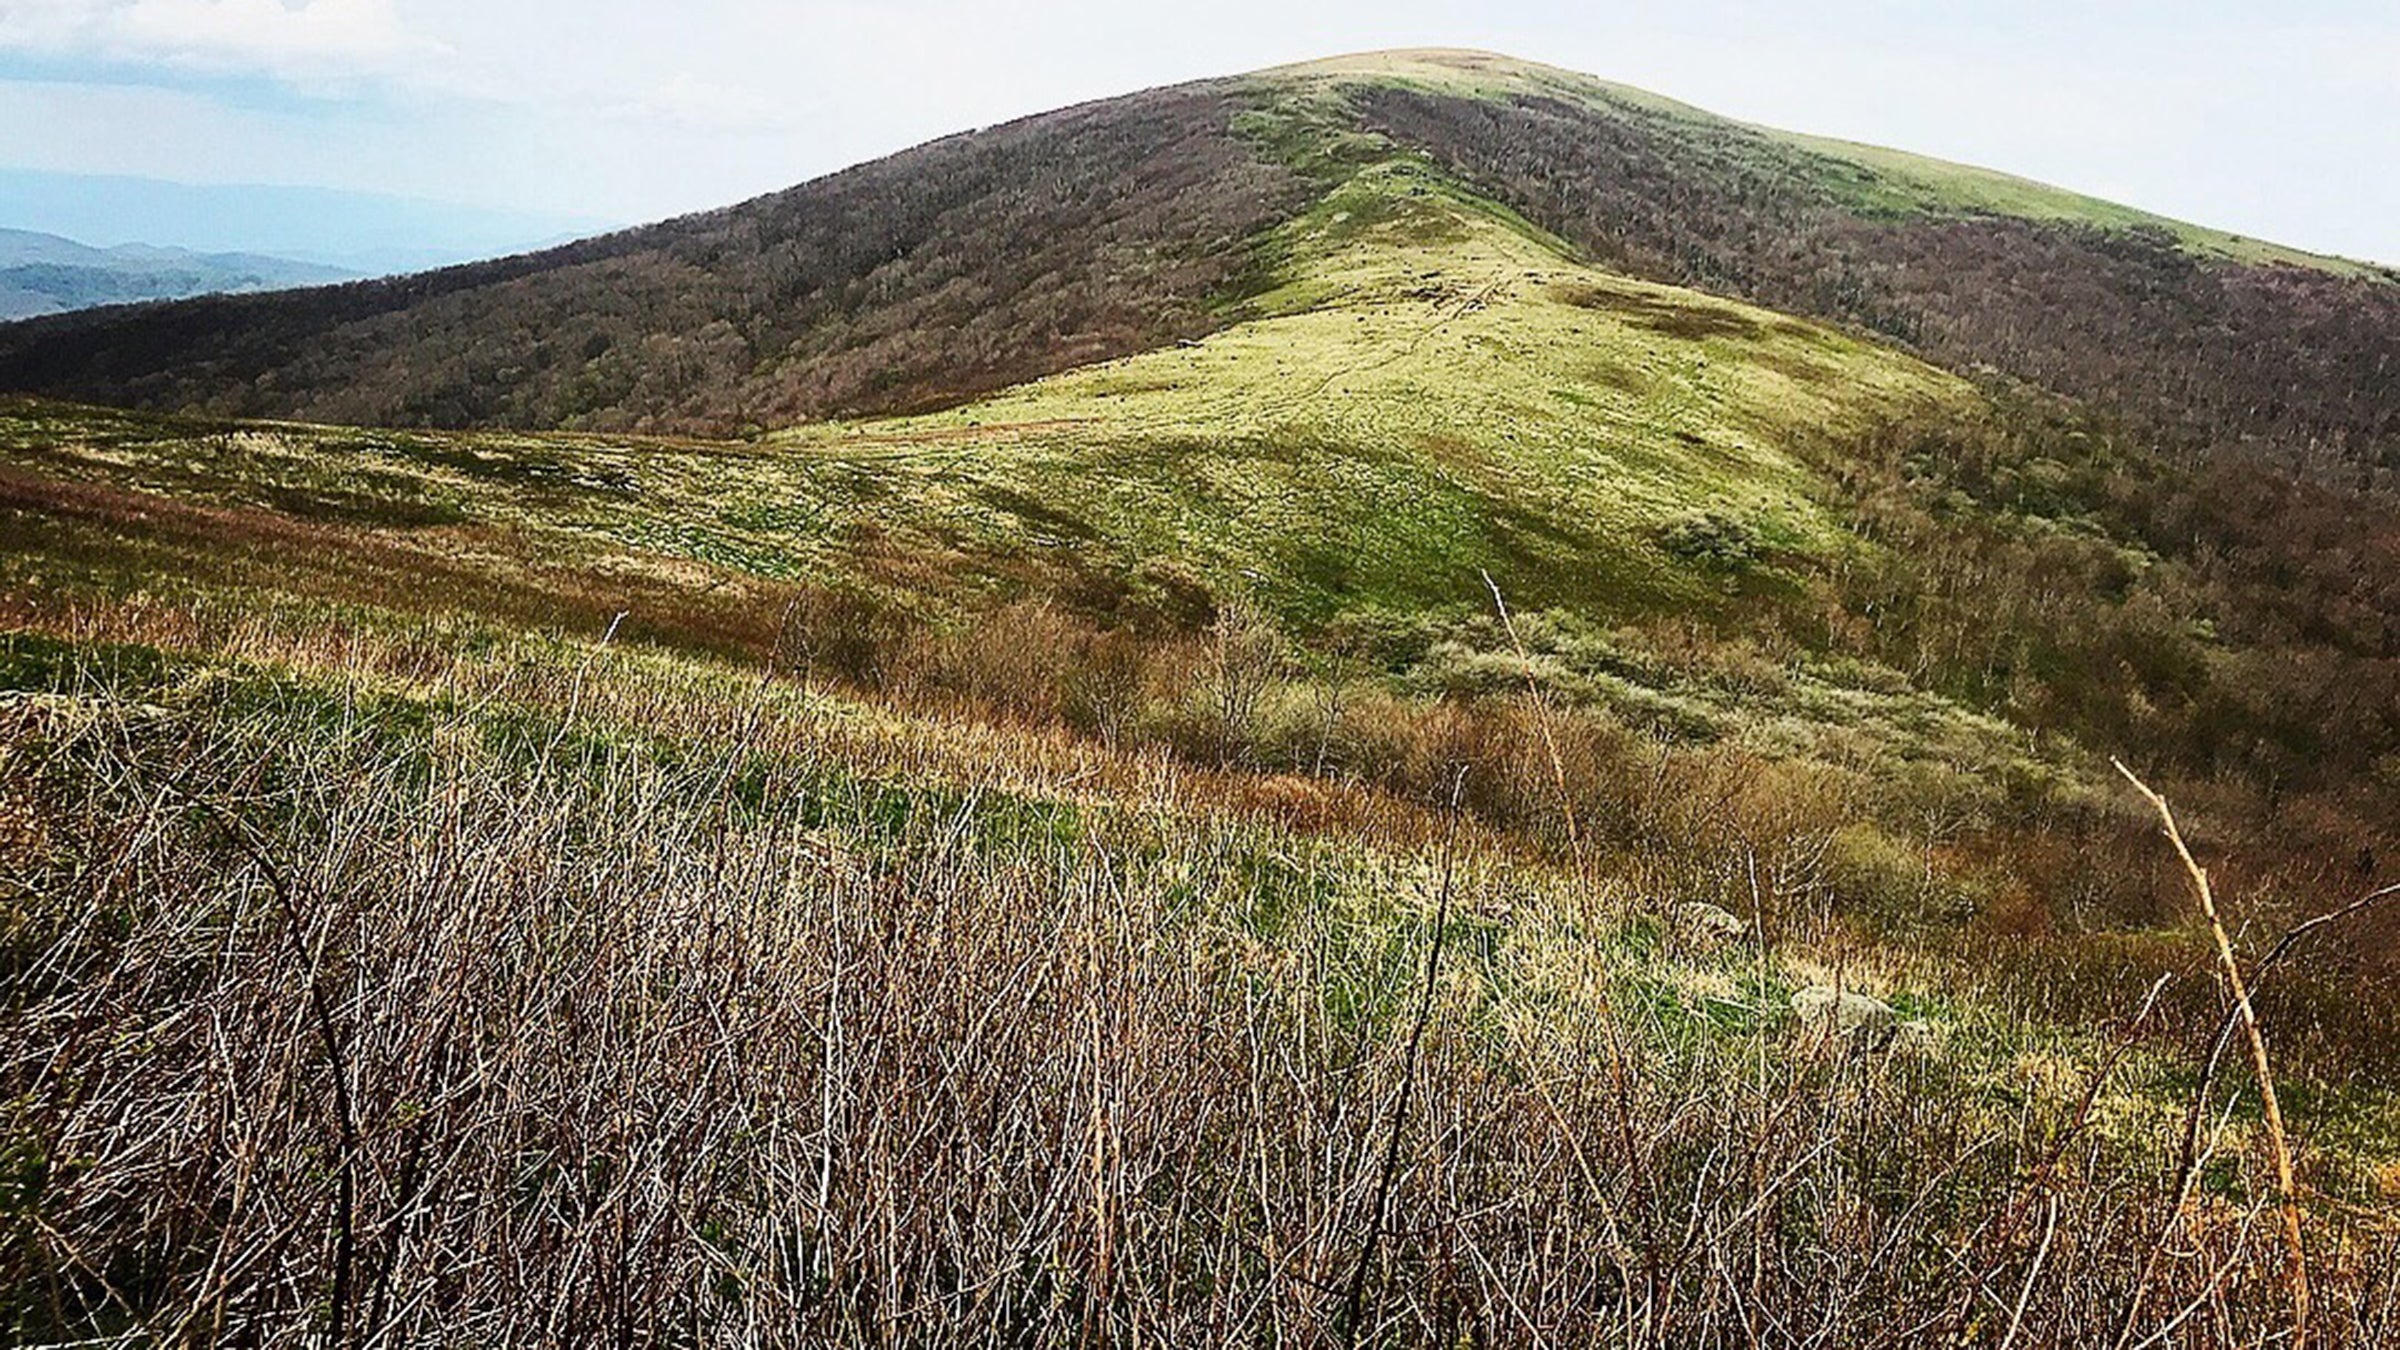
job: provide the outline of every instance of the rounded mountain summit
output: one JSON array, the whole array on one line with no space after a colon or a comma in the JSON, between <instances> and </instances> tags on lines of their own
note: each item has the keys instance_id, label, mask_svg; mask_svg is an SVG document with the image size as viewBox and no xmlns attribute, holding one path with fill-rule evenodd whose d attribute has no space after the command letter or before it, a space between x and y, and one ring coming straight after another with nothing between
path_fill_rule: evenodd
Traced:
<instances>
[{"instance_id":1,"label":"rounded mountain summit","mask_svg":"<svg viewBox=\"0 0 2400 1350\"><path fill-rule=\"evenodd\" d=\"M1795 344L1848 371L1826 334L1964 374L1992 372L2100 405L2174 437L2373 465L2392 459L2400 443L2400 281L2376 267L2266 245L1976 168L1757 127L1568 71L1471 51L1403 51L1359 55L1130 94L948 138L739 205L529 254L395 279L92 311L0 327L0 390L144 408L375 425L750 434L823 420L947 409L1055 375L1247 330L1317 382L1232 380L1218 399L1372 396L1406 350L1427 375L1522 384L1592 342L1602 382L1622 376L1624 323L1806 389L1816 378ZM1576 325L1561 309L1624 322ZM1893 366L1865 396L1892 394Z\"/></svg>"}]
</instances>

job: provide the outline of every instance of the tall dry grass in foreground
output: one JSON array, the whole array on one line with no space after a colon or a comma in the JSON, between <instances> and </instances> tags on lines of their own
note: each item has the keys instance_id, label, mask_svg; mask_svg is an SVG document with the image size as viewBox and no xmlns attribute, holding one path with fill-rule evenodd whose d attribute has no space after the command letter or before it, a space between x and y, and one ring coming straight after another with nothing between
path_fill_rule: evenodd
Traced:
<instances>
[{"instance_id":1,"label":"tall dry grass in foreground","mask_svg":"<svg viewBox=\"0 0 2400 1350\"><path fill-rule=\"evenodd\" d=\"M2164 1160L2126 1152L2075 1110L1995 1102L1958 1056L1879 1053L1780 1027L1765 988L1733 983L1715 1021L1697 1025L1620 979L1613 915L1567 911L1522 919L1541 944L1487 917L1507 878L1475 863L1394 874L1366 910L1326 900L1338 880L1262 838L1171 819L1069 820L1002 797L902 797L800 757L630 754L583 725L531 719L504 733L463 717L398 728L343 699L160 714L95 697L15 701L7 712L9 841L0 1072L7 1168L0 1278L14 1339L125 1334L165 1342L698 1344L1226 1342L2233 1346L2268 1343L2284 1314L2272 1197L2170 1202ZM2317 1344L2377 1345L2400 1329L2399 1251L2372 1228L2327 1222L2316 1235Z\"/></svg>"}]
</instances>

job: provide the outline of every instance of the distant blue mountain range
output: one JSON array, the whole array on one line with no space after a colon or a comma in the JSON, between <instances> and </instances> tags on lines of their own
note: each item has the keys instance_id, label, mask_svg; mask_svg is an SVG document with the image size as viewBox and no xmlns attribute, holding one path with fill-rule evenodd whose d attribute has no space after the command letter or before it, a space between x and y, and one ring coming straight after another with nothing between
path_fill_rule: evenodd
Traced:
<instances>
[{"instance_id":1,"label":"distant blue mountain range","mask_svg":"<svg viewBox=\"0 0 2400 1350\"><path fill-rule=\"evenodd\" d=\"M96 248L51 234L0 229L0 320L19 319L104 305L181 298L200 294L263 290L330 283L357 278L358 272L284 258L245 253L201 253L183 249L136 245Z\"/></svg>"},{"instance_id":2,"label":"distant blue mountain range","mask_svg":"<svg viewBox=\"0 0 2400 1350\"><path fill-rule=\"evenodd\" d=\"M236 253L317 265L345 276L392 274L511 254L607 230L614 222L475 207L406 197L305 187L185 184L155 179L0 168L0 229L43 233L106 248L133 243L210 254Z\"/></svg>"}]
</instances>

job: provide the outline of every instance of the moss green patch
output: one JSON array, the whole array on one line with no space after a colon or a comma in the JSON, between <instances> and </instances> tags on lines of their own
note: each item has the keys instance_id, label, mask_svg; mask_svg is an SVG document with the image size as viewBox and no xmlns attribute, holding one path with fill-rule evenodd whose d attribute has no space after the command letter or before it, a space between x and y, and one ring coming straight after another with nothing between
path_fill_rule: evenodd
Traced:
<instances>
[{"instance_id":1,"label":"moss green patch","mask_svg":"<svg viewBox=\"0 0 2400 1350\"><path fill-rule=\"evenodd\" d=\"M1856 545L1829 515L1796 447L1891 416L1974 399L1961 383L1902 356L1754 308L1602 272L1575 262L1561 243L1407 157L1374 157L1349 140L1330 151L1275 145L1344 177L1273 242L1282 276L1244 302L1254 317L1201 342L1066 373L943 414L802 428L775 438L780 462L751 469L833 485L867 466L891 492L876 505L885 536L944 547L993 575L1069 540L1088 555L1181 559L1219 591L1248 591L1305 626L1359 609L1476 601L1487 572L1519 601L1612 616L1718 604L1725 587L1675 551L1670 528L1699 512L1782 556L1757 572L1834 556Z\"/></svg>"}]
</instances>

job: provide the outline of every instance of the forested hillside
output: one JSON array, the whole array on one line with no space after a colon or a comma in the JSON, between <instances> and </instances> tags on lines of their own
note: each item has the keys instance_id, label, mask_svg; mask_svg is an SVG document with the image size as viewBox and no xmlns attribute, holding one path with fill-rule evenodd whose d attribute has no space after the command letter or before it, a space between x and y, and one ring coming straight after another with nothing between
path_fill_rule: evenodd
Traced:
<instances>
[{"instance_id":1,"label":"forested hillside","mask_svg":"<svg viewBox=\"0 0 2400 1350\"><path fill-rule=\"evenodd\" d=\"M1363 87L1356 98L1362 124L1425 152L1436 162L1617 267L1872 331L1958 370L1986 366L2113 410L2199 445L2256 445L2309 464L2386 471L2400 467L2400 279L2376 269L2283 257L2223 256L2195 246L2169 223L2023 214L1945 200L1940 177L1925 186L1816 144L1608 96L1473 98L1400 86Z\"/></svg>"},{"instance_id":2,"label":"forested hillside","mask_svg":"<svg viewBox=\"0 0 2400 1350\"><path fill-rule=\"evenodd\" d=\"M1221 84L1146 94L948 139L742 206L518 257L408 277L263 297L230 297L0 330L0 387L144 405L385 425L642 428L727 431L831 414L934 405L1073 365L1208 331L1215 301L1252 265L1252 240L1305 201L1305 184L1232 136L1232 96Z\"/></svg>"},{"instance_id":3,"label":"forested hillside","mask_svg":"<svg viewBox=\"0 0 2400 1350\"><path fill-rule=\"evenodd\" d=\"M1421 157L1613 267L1855 327L1961 371L1987 366L2124 413L2190 442L2258 447L2285 463L2379 470L2400 438L2400 287L2387 272L2218 234L1979 170L1755 129L1587 77L1470 53L1404 53L1330 62L1114 99L957 137L726 210L541 253L395 281L36 324L0 332L0 388L147 406L385 425L615 428L720 433L833 415L923 409L1080 364L1203 334L1235 317L1259 274L1265 240L1321 192L1327 164L1372 143Z\"/></svg>"}]
</instances>

